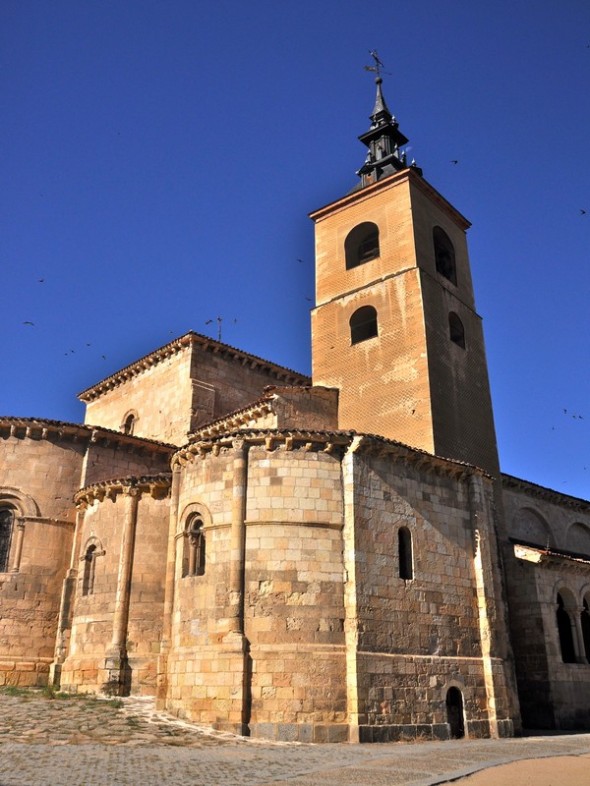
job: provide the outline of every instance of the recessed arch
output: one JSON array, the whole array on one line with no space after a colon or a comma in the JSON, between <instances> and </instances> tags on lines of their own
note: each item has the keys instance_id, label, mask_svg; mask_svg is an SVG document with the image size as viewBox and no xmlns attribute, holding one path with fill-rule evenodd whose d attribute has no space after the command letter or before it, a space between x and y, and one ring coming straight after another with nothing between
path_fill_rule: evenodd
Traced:
<instances>
[{"instance_id":1,"label":"recessed arch","mask_svg":"<svg viewBox=\"0 0 590 786\"><path fill-rule=\"evenodd\" d=\"M368 305L360 308L355 311L350 318L349 322L351 339L351 344L356 344L377 336L378 332L377 310L373 307Z\"/></svg>"},{"instance_id":2,"label":"recessed arch","mask_svg":"<svg viewBox=\"0 0 590 786\"><path fill-rule=\"evenodd\" d=\"M5 504L14 508L17 516L24 517L33 517L40 516L41 512L39 506L33 497L22 492L20 489L12 487L0 487L0 505Z\"/></svg>"},{"instance_id":3,"label":"recessed arch","mask_svg":"<svg viewBox=\"0 0 590 786\"><path fill-rule=\"evenodd\" d=\"M586 555L590 555L590 527L583 523L579 522L575 522L567 529L566 542L566 546L568 550Z\"/></svg>"},{"instance_id":4,"label":"recessed arch","mask_svg":"<svg viewBox=\"0 0 590 786\"><path fill-rule=\"evenodd\" d=\"M351 269L380 256L379 236L379 228L374 222L363 222L352 229L348 234L344 242L346 269Z\"/></svg>"},{"instance_id":5,"label":"recessed arch","mask_svg":"<svg viewBox=\"0 0 590 786\"><path fill-rule=\"evenodd\" d=\"M455 252L453 244L446 232L439 226L433 227L433 240L436 270L441 275L455 285L457 285Z\"/></svg>"},{"instance_id":6,"label":"recessed arch","mask_svg":"<svg viewBox=\"0 0 590 786\"><path fill-rule=\"evenodd\" d=\"M531 507L524 507L517 510L513 517L511 527L511 536L530 544L545 548L555 545L553 541L552 531L548 523L542 515Z\"/></svg>"},{"instance_id":7,"label":"recessed arch","mask_svg":"<svg viewBox=\"0 0 590 786\"><path fill-rule=\"evenodd\" d=\"M575 609L573 596L571 592L564 587L557 593L556 600L556 623L561 654L561 658L564 663L576 663L577 660L573 633L571 612Z\"/></svg>"}]
</instances>

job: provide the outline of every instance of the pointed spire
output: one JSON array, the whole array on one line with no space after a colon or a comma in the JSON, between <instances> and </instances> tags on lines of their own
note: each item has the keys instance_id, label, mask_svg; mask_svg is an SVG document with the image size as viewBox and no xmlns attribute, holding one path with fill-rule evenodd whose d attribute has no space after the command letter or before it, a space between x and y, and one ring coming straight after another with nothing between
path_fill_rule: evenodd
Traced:
<instances>
[{"instance_id":1,"label":"pointed spire","mask_svg":"<svg viewBox=\"0 0 590 786\"><path fill-rule=\"evenodd\" d=\"M374 126L378 124L381 120L391 121L395 121L386 104L382 91L382 78L378 76L375 80L377 87L375 105L373 111L370 117Z\"/></svg>"},{"instance_id":2,"label":"pointed spire","mask_svg":"<svg viewBox=\"0 0 590 786\"><path fill-rule=\"evenodd\" d=\"M382 79L379 73L375 80L376 88L376 95L374 109L370 116L371 124L369 131L359 136L359 140L369 148L366 160L357 173L361 178L361 187L377 181L407 167L405 153L400 152L400 148L409 141L399 130L397 121L388 108L382 90ZM420 173L420 169L413 167Z\"/></svg>"}]
</instances>

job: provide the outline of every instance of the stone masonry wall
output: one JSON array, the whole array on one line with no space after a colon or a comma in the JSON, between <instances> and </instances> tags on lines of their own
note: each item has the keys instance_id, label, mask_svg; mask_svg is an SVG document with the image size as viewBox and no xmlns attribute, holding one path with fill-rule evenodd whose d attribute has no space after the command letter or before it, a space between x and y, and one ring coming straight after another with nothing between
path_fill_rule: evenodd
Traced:
<instances>
[{"instance_id":1,"label":"stone masonry wall","mask_svg":"<svg viewBox=\"0 0 590 786\"><path fill-rule=\"evenodd\" d=\"M448 737L446 698L449 687L458 687L463 696L467 735L480 736L489 734L488 696L484 676L474 561L474 541L466 483L447 475L435 474L383 458L370 458L358 464L355 509L359 647L358 670L360 739L377 741L421 734ZM399 527L405 527L412 534L413 576L410 580L400 577L399 550ZM507 712L506 683L500 676L499 683L504 688L497 697L498 709Z\"/></svg>"},{"instance_id":2,"label":"stone masonry wall","mask_svg":"<svg viewBox=\"0 0 590 786\"><path fill-rule=\"evenodd\" d=\"M137 374L131 374L125 379L117 378L112 387L97 397L86 401L85 423L115 430L122 430L122 425L127 413L135 414L134 435L163 442L180 445L186 442L191 420L191 412L193 392L190 374L192 353L192 347L187 345L152 365L148 365Z\"/></svg>"},{"instance_id":3,"label":"stone masonry wall","mask_svg":"<svg viewBox=\"0 0 590 786\"><path fill-rule=\"evenodd\" d=\"M343 635L341 511L339 458L307 448L285 450L279 439L273 447L251 446L248 452L243 620L246 648L243 680L247 681L241 716L254 736L322 741L347 738ZM217 456L207 453L184 466L177 532L177 565L172 654L169 659L169 708L194 720L218 726L226 725L237 687L232 669L232 658L227 653L227 636L232 626L228 587L231 579L230 548L232 517L232 492L234 481L234 451L222 449ZM187 516L197 510L206 522L206 566L204 576L182 577L183 526Z\"/></svg>"},{"instance_id":4,"label":"stone masonry wall","mask_svg":"<svg viewBox=\"0 0 590 786\"><path fill-rule=\"evenodd\" d=\"M504 542L504 560L507 580L512 642L514 650L518 685L524 725L529 728L588 728L590 724L590 641L585 641L582 626L585 602L590 608L590 504L552 493L530 484L508 482L504 490L504 502L508 534L518 542L535 544L542 550L548 547L554 550L586 555L587 560L542 556L538 563L516 558L514 543ZM571 621L576 663L563 663L556 618L558 593L562 596Z\"/></svg>"},{"instance_id":5,"label":"stone masonry wall","mask_svg":"<svg viewBox=\"0 0 590 786\"><path fill-rule=\"evenodd\" d=\"M127 512L126 494L118 493L93 502L85 510L80 542L80 551L77 557L78 572L68 655L62 667L61 684L63 689L84 692L99 692L105 683L105 659L112 641L120 562L123 553L122 542ZM164 575L165 569L169 503L168 499L154 499L144 492L138 503L126 644L129 662L129 687L132 693L155 693L156 664L161 635ZM89 592L84 586L84 556L90 544L96 547L93 585Z\"/></svg>"},{"instance_id":6,"label":"stone masonry wall","mask_svg":"<svg viewBox=\"0 0 590 786\"><path fill-rule=\"evenodd\" d=\"M0 502L13 508L15 518L12 534L8 572L0 574L0 684L46 685L49 666L52 660L63 578L68 565L74 526L73 496L78 487L85 444L70 439L47 435L26 436L24 431L18 430L14 436L3 435L0 439L0 466L2 470Z\"/></svg>"}]
</instances>

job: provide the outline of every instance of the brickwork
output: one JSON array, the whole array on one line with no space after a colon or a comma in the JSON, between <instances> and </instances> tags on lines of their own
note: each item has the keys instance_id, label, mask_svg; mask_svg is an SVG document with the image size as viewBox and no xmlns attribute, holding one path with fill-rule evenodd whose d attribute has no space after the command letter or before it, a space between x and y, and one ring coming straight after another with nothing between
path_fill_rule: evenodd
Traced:
<instances>
[{"instance_id":1,"label":"brickwork","mask_svg":"<svg viewBox=\"0 0 590 786\"><path fill-rule=\"evenodd\" d=\"M380 434L434 452L434 444L423 304L414 240L409 181L407 174L389 179L387 189L379 184L314 215L316 226L316 308L312 313L313 384L339 388L339 427ZM380 227L380 257L346 271L343 242L350 230L363 221L372 221ZM379 336L351 346L349 319L355 311L366 304L377 309Z\"/></svg>"},{"instance_id":2,"label":"brickwork","mask_svg":"<svg viewBox=\"0 0 590 786\"><path fill-rule=\"evenodd\" d=\"M316 308L312 315L313 383L340 389L339 427L380 434L439 455L462 459L498 475L498 461L481 321L475 312L465 233L469 223L422 179L407 170L339 201L312 215L316 223ZM364 221L371 221L379 227L379 256L349 270L345 266L344 241L351 230ZM443 227L455 248L456 285L436 271L433 227ZM350 318L358 308L369 305L377 311L378 336L351 345ZM464 324L467 345L464 349L449 339L449 313L455 312Z\"/></svg>"}]
</instances>

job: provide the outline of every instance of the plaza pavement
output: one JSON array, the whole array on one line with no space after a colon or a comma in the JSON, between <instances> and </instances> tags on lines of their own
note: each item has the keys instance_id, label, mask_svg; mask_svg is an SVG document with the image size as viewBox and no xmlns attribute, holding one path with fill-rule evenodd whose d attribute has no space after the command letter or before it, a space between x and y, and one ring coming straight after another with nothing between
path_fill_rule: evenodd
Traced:
<instances>
[{"instance_id":1,"label":"plaza pavement","mask_svg":"<svg viewBox=\"0 0 590 786\"><path fill-rule=\"evenodd\" d=\"M456 779L482 769L519 760L558 756L571 757L590 756L590 734L528 737L502 740L460 740L445 742L394 743L366 745L281 743L247 739L210 731L154 711L151 699L131 697L119 703L91 697L48 698L38 691L19 692L15 696L0 690L0 786L266 786L432 786ZM559 784L569 784L565 772ZM579 759L564 758L562 762L574 761L579 766Z\"/></svg>"}]
</instances>

